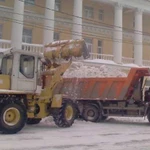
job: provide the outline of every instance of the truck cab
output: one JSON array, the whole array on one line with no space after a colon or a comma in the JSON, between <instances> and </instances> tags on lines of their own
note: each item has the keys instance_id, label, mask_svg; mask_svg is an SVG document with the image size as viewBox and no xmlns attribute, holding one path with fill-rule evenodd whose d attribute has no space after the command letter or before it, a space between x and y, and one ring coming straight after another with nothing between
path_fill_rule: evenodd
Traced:
<instances>
[{"instance_id":1,"label":"truck cab","mask_svg":"<svg viewBox=\"0 0 150 150\"><path fill-rule=\"evenodd\" d=\"M143 77L142 90L142 100L145 101L145 93L150 87L150 76L145 76Z\"/></svg>"},{"instance_id":2,"label":"truck cab","mask_svg":"<svg viewBox=\"0 0 150 150\"><path fill-rule=\"evenodd\" d=\"M3 57L1 61L1 65L0 84L0 89L4 90L8 90L21 92L21 91L29 93L40 93L41 91L40 75L41 73L41 63L40 59L42 58L42 55L38 53L34 53L27 51L12 49L10 49L4 52L3 53Z\"/></svg>"}]
</instances>

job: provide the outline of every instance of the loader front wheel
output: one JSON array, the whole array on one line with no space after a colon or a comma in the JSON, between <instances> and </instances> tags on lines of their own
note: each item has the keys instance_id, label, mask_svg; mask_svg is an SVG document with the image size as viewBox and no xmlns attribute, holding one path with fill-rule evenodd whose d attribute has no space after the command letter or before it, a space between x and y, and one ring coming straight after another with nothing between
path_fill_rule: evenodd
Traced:
<instances>
[{"instance_id":1,"label":"loader front wheel","mask_svg":"<svg viewBox=\"0 0 150 150\"><path fill-rule=\"evenodd\" d=\"M40 123L41 119L39 118L28 118L26 122L26 124L31 125L37 124Z\"/></svg>"},{"instance_id":2,"label":"loader front wheel","mask_svg":"<svg viewBox=\"0 0 150 150\"><path fill-rule=\"evenodd\" d=\"M54 115L53 116L55 124L60 127L68 127L72 126L73 122L74 124L75 117L76 115L75 114L76 110L75 112L75 106L72 101L68 100L64 100L62 104L62 107L58 109L57 113Z\"/></svg>"},{"instance_id":3,"label":"loader front wheel","mask_svg":"<svg viewBox=\"0 0 150 150\"><path fill-rule=\"evenodd\" d=\"M1 131L6 134L14 134L20 131L24 126L26 122L26 119L27 117L25 108L22 105L12 103L8 104L4 105L4 106L1 111L0 116L0 123Z\"/></svg>"}]
</instances>

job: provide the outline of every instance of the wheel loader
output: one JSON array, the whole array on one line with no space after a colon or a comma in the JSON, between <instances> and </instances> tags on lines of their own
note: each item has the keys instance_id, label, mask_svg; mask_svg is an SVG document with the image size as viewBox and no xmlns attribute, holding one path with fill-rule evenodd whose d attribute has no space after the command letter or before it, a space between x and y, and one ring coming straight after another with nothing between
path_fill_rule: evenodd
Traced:
<instances>
[{"instance_id":1,"label":"wheel loader","mask_svg":"<svg viewBox=\"0 0 150 150\"><path fill-rule=\"evenodd\" d=\"M53 94L56 87L59 82L62 81L62 76L63 74L71 64L74 58L81 57L85 59L89 57L89 53L86 47L86 45L83 39L79 40L65 40L53 42L49 44L45 45L43 53L20 50L12 48L1 53L2 61L1 60L0 83L0 131L6 134L14 134L18 132L27 124L36 124L40 122L42 118L46 117L51 115L54 119L55 124L60 127L70 127L74 123L75 115L75 106L71 100L63 98L61 94ZM50 74L51 78L48 85L45 83L46 79Z\"/></svg>"}]
</instances>

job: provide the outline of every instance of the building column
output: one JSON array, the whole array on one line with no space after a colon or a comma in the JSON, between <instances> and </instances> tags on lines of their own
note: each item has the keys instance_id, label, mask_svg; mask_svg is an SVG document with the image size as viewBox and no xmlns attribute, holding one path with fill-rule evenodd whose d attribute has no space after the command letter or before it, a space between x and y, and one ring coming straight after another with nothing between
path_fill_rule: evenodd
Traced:
<instances>
[{"instance_id":1,"label":"building column","mask_svg":"<svg viewBox=\"0 0 150 150\"><path fill-rule=\"evenodd\" d=\"M116 4L115 7L115 11L114 16L115 14L114 19L114 27L113 42L113 50L114 62L118 63L122 63L122 26L123 22L122 24L123 20L122 22L123 18L123 8L120 4Z\"/></svg>"},{"instance_id":2,"label":"building column","mask_svg":"<svg viewBox=\"0 0 150 150\"><path fill-rule=\"evenodd\" d=\"M49 43L53 41L54 39L54 26L55 20L54 22L55 18L54 19L55 10L54 12L55 6L55 0L46 0L46 4L45 15L44 28L43 43L44 45Z\"/></svg>"},{"instance_id":3,"label":"building column","mask_svg":"<svg viewBox=\"0 0 150 150\"><path fill-rule=\"evenodd\" d=\"M11 47L18 49L21 49L22 47L22 43L23 29L24 13L24 2L17 0L15 0L14 3L13 20L12 25L11 40Z\"/></svg>"},{"instance_id":4,"label":"building column","mask_svg":"<svg viewBox=\"0 0 150 150\"><path fill-rule=\"evenodd\" d=\"M143 43L142 28L142 23L143 25L142 18L142 11L137 9L135 12L135 24L134 39L134 58L135 64L140 65L138 66L142 66L143 50Z\"/></svg>"},{"instance_id":5,"label":"building column","mask_svg":"<svg viewBox=\"0 0 150 150\"><path fill-rule=\"evenodd\" d=\"M72 38L75 39L81 39L82 37L82 14L83 4L83 0L74 0L73 16L73 21L72 34Z\"/></svg>"}]
</instances>

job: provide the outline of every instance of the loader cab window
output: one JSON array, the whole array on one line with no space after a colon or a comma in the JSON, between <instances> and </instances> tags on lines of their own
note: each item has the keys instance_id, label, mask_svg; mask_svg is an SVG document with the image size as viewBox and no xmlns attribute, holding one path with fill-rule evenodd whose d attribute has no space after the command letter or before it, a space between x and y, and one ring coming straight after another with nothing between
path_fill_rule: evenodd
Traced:
<instances>
[{"instance_id":1,"label":"loader cab window","mask_svg":"<svg viewBox=\"0 0 150 150\"><path fill-rule=\"evenodd\" d=\"M27 78L34 78L34 72L35 58L32 56L25 55L21 55L20 58L20 72Z\"/></svg>"},{"instance_id":2,"label":"loader cab window","mask_svg":"<svg viewBox=\"0 0 150 150\"><path fill-rule=\"evenodd\" d=\"M11 75L12 73L12 68L13 60L13 56L11 55L7 55L9 56L4 56L2 60L1 71L2 74L7 75Z\"/></svg>"},{"instance_id":3,"label":"loader cab window","mask_svg":"<svg viewBox=\"0 0 150 150\"><path fill-rule=\"evenodd\" d=\"M2 60L4 56L1 52L0 54L0 73L1 71L1 65L2 67L1 63L2 65Z\"/></svg>"}]
</instances>

